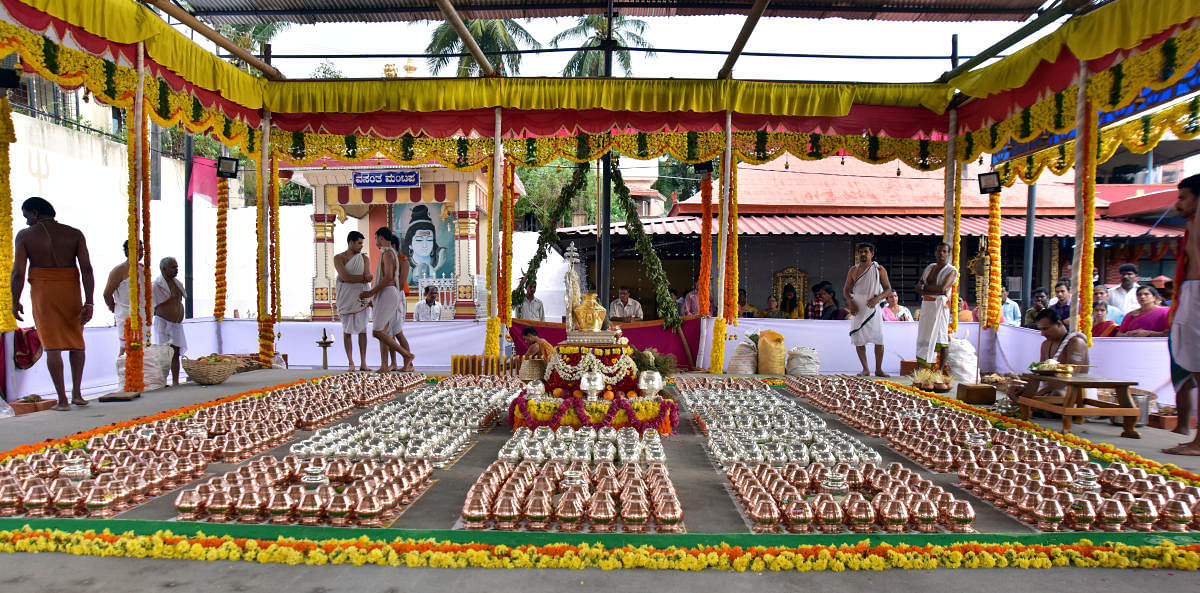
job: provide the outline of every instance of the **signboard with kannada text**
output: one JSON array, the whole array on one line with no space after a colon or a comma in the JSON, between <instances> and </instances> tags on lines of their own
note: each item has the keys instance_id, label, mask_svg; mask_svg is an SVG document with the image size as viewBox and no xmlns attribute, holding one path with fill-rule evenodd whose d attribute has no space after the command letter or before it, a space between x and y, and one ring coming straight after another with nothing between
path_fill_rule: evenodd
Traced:
<instances>
[{"instance_id":1,"label":"signboard with kannada text","mask_svg":"<svg viewBox=\"0 0 1200 593\"><path fill-rule=\"evenodd\" d=\"M373 170L371 171L354 171L352 182L354 188L415 188L421 185L419 170Z\"/></svg>"}]
</instances>

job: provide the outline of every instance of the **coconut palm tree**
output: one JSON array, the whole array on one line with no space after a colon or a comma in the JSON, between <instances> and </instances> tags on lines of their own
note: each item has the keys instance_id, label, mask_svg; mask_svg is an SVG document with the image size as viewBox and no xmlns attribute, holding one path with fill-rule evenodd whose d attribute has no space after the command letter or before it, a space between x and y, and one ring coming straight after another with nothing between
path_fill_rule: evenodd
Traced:
<instances>
[{"instance_id":1,"label":"coconut palm tree","mask_svg":"<svg viewBox=\"0 0 1200 593\"><path fill-rule=\"evenodd\" d=\"M538 50L543 46L525 29L513 19L474 19L464 20L464 24L483 52L515 51L521 49L520 44ZM445 54L428 58L431 73L436 74L449 65L455 54L462 54L468 52L456 31L448 23L442 22L434 31L430 41L425 50L429 54ZM506 54L488 57L492 64L502 75L514 75L519 74L521 54ZM476 75L481 71L473 56L458 56L456 70L457 77L468 77Z\"/></svg>"},{"instance_id":2,"label":"coconut palm tree","mask_svg":"<svg viewBox=\"0 0 1200 593\"><path fill-rule=\"evenodd\" d=\"M254 54L261 54L265 46L270 43L275 36L293 24L288 22L274 22L265 24L223 24L218 27L218 31L237 45ZM258 73L239 59L232 57L230 61L242 69L254 73Z\"/></svg>"},{"instance_id":3,"label":"coconut palm tree","mask_svg":"<svg viewBox=\"0 0 1200 593\"><path fill-rule=\"evenodd\" d=\"M575 43L584 48L597 48L595 49L582 49L572 55L561 73L567 77L600 77L604 75L604 55L602 49L608 27L608 19L603 15L593 14L580 17L575 25L561 32L551 39L550 44L555 47L567 42ZM623 17L618 15L612 19L612 38L618 46L643 48L652 50L653 46L642 37L647 25L643 20ZM632 76L631 58L629 50L623 49L614 52L614 57L626 76ZM654 51L647 51L646 56L654 56Z\"/></svg>"}]
</instances>

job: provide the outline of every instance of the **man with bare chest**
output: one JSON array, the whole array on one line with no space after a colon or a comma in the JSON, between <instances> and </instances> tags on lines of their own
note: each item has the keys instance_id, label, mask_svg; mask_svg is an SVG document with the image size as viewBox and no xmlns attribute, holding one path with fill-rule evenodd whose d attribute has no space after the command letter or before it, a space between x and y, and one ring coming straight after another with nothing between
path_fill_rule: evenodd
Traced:
<instances>
[{"instance_id":1,"label":"man with bare chest","mask_svg":"<svg viewBox=\"0 0 1200 593\"><path fill-rule=\"evenodd\" d=\"M1200 214L1200 175L1193 175L1182 180L1179 184L1175 214L1186 219L1187 223L1182 254L1175 280L1177 290L1171 306L1169 342L1173 362L1181 369L1178 374L1189 373L1188 378L1180 379L1172 373L1177 385L1176 397L1179 410L1178 424L1186 432L1192 407L1191 399L1200 387ZM1192 441L1164 450L1167 454L1200 455L1200 431Z\"/></svg>"},{"instance_id":2,"label":"man with bare chest","mask_svg":"<svg viewBox=\"0 0 1200 593\"><path fill-rule=\"evenodd\" d=\"M11 285L13 315L18 321L22 320L23 308L20 302L28 267L34 322L46 354L47 365L57 392L58 404L54 410L66 411L70 408L65 392L61 351L68 351L72 375L72 403L80 406L87 405L81 394L81 383L85 358L83 327L93 316L94 278L85 239L81 231L55 221L55 210L49 202L39 197L31 197L22 204L22 212L29 226L16 235Z\"/></svg>"},{"instance_id":3,"label":"man with bare chest","mask_svg":"<svg viewBox=\"0 0 1200 593\"><path fill-rule=\"evenodd\" d=\"M160 275L154 282L152 289L154 300L154 335L157 343L168 345L172 348L171 371L174 385L179 385L180 355L186 350L187 344L182 323L185 314L184 299L184 286L178 279L178 263L173 257L167 257L160 261Z\"/></svg>"}]
</instances>

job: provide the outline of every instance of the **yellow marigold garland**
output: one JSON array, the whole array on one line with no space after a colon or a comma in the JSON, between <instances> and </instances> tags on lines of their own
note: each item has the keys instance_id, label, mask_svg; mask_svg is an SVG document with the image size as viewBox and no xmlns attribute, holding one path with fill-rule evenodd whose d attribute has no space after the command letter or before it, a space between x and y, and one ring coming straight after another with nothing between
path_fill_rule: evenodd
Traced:
<instances>
[{"instance_id":1,"label":"yellow marigold garland","mask_svg":"<svg viewBox=\"0 0 1200 593\"><path fill-rule=\"evenodd\" d=\"M391 542L367 537L317 540L279 537L273 540L207 536L202 533L189 537L162 530L151 535L28 528L0 531L0 552L38 553L52 552L91 556L234 561L296 565L335 565L450 568L599 568L603 570L626 569L759 571L823 571L958 568L1026 568L1081 567L1192 570L1200 569L1200 544L1177 545L1168 539L1154 545L1137 546L1120 543L1096 544L1085 538L1071 544L1044 544L957 542L949 545L871 544L870 540L840 545L801 545L793 547L737 546L654 547L649 545L608 548L600 543L529 545L470 543L395 538Z\"/></svg>"},{"instance_id":2,"label":"yellow marigold garland","mask_svg":"<svg viewBox=\"0 0 1200 593\"><path fill-rule=\"evenodd\" d=\"M984 324L985 328L998 328L1002 320L1002 312L1003 302L1001 296L1001 250L1002 246L1000 229L1001 215L1000 202L1001 194L997 192L989 195L989 222L988 237L989 275L987 287L987 305L985 309L987 316Z\"/></svg>"},{"instance_id":3,"label":"yellow marigold garland","mask_svg":"<svg viewBox=\"0 0 1200 593\"><path fill-rule=\"evenodd\" d=\"M150 205L151 201L150 180L150 121L148 115L144 115L140 123L142 140L141 149L142 158L141 177L141 220L143 263L143 270L141 274L142 292L142 301L144 308L144 317L143 334L148 343L151 339L151 329L154 307L152 285L153 270L158 268L152 264L151 241L151 226ZM131 308L138 302L131 298ZM131 242L130 246L135 247L137 243ZM136 257L136 247L133 252ZM149 110L143 109L144 113Z\"/></svg>"},{"instance_id":4,"label":"yellow marigold garland","mask_svg":"<svg viewBox=\"0 0 1200 593\"><path fill-rule=\"evenodd\" d=\"M227 291L227 245L229 194L228 178L218 177L217 184L216 241L216 259L214 267L214 317L219 320L223 319L225 315Z\"/></svg>"},{"instance_id":5,"label":"yellow marigold garland","mask_svg":"<svg viewBox=\"0 0 1200 593\"><path fill-rule=\"evenodd\" d=\"M136 247L139 242L137 219L139 210L137 178L137 151L136 147L137 127L133 109L128 109L126 113L127 169L127 210L128 244L135 247L128 258L129 266L129 281L130 315L127 322L129 329L125 335L126 339L124 390L128 392L141 392L144 388L143 363L143 353L142 308L135 305L140 302L141 286L137 276L137 268L138 264Z\"/></svg>"},{"instance_id":6,"label":"yellow marigold garland","mask_svg":"<svg viewBox=\"0 0 1200 593\"><path fill-rule=\"evenodd\" d=\"M954 167L954 217L953 234L950 241L952 254L950 263L958 270L960 262L961 228L962 212L962 167ZM951 310L948 332L952 335L958 331L959 315L959 306L958 302L960 285L962 275L959 271L953 284L947 305Z\"/></svg>"},{"instance_id":7,"label":"yellow marigold garland","mask_svg":"<svg viewBox=\"0 0 1200 593\"><path fill-rule=\"evenodd\" d=\"M12 273L13 253L12 222L12 200L10 180L11 171L9 145L16 141L15 133L12 122L10 105L7 96L0 96L0 278L10 278ZM17 324L12 312L13 306L10 289L0 290L0 332L9 332L17 329Z\"/></svg>"},{"instance_id":8,"label":"yellow marigold garland","mask_svg":"<svg viewBox=\"0 0 1200 593\"><path fill-rule=\"evenodd\" d=\"M500 339L501 321L499 316L489 317L486 323L486 329L484 351L484 357L498 357L500 354L500 346L499 348Z\"/></svg>"},{"instance_id":9,"label":"yellow marigold garland","mask_svg":"<svg viewBox=\"0 0 1200 593\"><path fill-rule=\"evenodd\" d=\"M515 187L515 168L512 164L506 163L503 172L503 184L504 188L501 207L501 258L499 268L500 272L497 288L498 305L497 310L502 322L506 325L510 323L512 314L511 300L511 282L513 251L512 239L513 241L514 207L516 198Z\"/></svg>"},{"instance_id":10,"label":"yellow marigold garland","mask_svg":"<svg viewBox=\"0 0 1200 593\"><path fill-rule=\"evenodd\" d=\"M257 309L259 336L259 346L258 359L260 364L268 367L272 364L273 329L269 321L270 313L268 306L269 284L269 272L265 272L269 256L268 243L264 235L264 227L270 222L265 218L269 215L268 196L262 195L264 187L262 183L264 173L270 174L269 163L263 163L261 157L255 160L258 184L258 200L256 204L256 270L258 274L257 285Z\"/></svg>"},{"instance_id":11,"label":"yellow marigold garland","mask_svg":"<svg viewBox=\"0 0 1200 593\"><path fill-rule=\"evenodd\" d=\"M281 316L280 289L280 241L279 200L279 163L277 157L271 156L271 176L269 181L270 187L269 197L270 219L270 237L269 248L271 253L270 268L272 324L278 322Z\"/></svg>"},{"instance_id":12,"label":"yellow marigold garland","mask_svg":"<svg viewBox=\"0 0 1200 593\"><path fill-rule=\"evenodd\" d=\"M1079 303L1077 308L1078 322L1078 331L1087 337L1088 345L1092 346L1092 327L1094 255L1095 188L1096 169L1097 165L1098 115L1090 99L1086 105L1086 128L1084 158L1084 182L1082 190L1084 205L1084 238L1077 246L1081 250L1078 291Z\"/></svg>"},{"instance_id":13,"label":"yellow marigold garland","mask_svg":"<svg viewBox=\"0 0 1200 593\"><path fill-rule=\"evenodd\" d=\"M726 328L725 318L717 316L714 320L713 329L712 348L710 358L709 372L717 374L723 373L723 367L725 346Z\"/></svg>"}]
</instances>

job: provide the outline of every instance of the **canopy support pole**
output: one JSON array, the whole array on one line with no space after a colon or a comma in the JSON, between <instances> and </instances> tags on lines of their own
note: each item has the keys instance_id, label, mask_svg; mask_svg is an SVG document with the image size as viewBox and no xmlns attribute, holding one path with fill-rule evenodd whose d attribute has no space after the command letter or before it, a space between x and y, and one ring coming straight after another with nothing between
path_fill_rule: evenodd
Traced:
<instances>
[{"instance_id":1,"label":"canopy support pole","mask_svg":"<svg viewBox=\"0 0 1200 593\"><path fill-rule=\"evenodd\" d=\"M1090 241L1092 237L1086 237L1085 202L1087 198L1084 194L1087 172L1086 161L1090 135L1095 133L1088 124L1088 111L1090 104L1088 97L1089 72L1086 60L1080 60L1078 76L1075 127L1076 132L1074 178L1075 215L1076 229L1072 259L1071 282L1072 290L1078 292L1080 286L1082 257L1084 241ZM1073 294L1074 303L1068 303L1072 314L1069 325L1072 332L1077 331L1079 326L1080 294Z\"/></svg>"},{"instance_id":2,"label":"canopy support pole","mask_svg":"<svg viewBox=\"0 0 1200 593\"><path fill-rule=\"evenodd\" d=\"M948 134L946 163L944 169L944 242L951 244L956 234L954 216L955 188L955 169L958 165L956 141L957 137L957 109L950 109L948 113Z\"/></svg>"},{"instance_id":3,"label":"canopy support pole","mask_svg":"<svg viewBox=\"0 0 1200 593\"><path fill-rule=\"evenodd\" d=\"M600 199L597 210L596 290L601 305L607 307L609 302L611 277L611 149L601 157L601 174L598 180L600 184ZM613 69L613 42L612 38L613 18L613 1L609 0L607 4L605 37L603 53L604 59L604 78L611 78Z\"/></svg>"},{"instance_id":4,"label":"canopy support pole","mask_svg":"<svg viewBox=\"0 0 1200 593\"><path fill-rule=\"evenodd\" d=\"M144 137L141 131L142 121L145 116L145 51L144 42L138 42L137 47L137 76L138 82L135 93L134 110L134 121L126 122L126 126L133 126L135 139L135 172L137 181L134 185L134 193L137 205L134 209L134 223L133 236L135 241L131 242L129 253L130 267L130 286L139 286L139 294L137 302L130 302L132 320L134 313L144 310L145 295L140 292L143 285L141 275L150 271L141 269L142 249L138 248L142 240L142 230L144 223L141 213L142 193L142 182L145 164L142 157ZM142 344L143 352L146 345L147 326L151 323L151 311L147 310L143 313L139 313L136 317L139 321L135 323L131 333L134 341ZM130 367L126 365L127 375Z\"/></svg>"},{"instance_id":5,"label":"canopy support pole","mask_svg":"<svg viewBox=\"0 0 1200 593\"><path fill-rule=\"evenodd\" d=\"M718 79L731 79L733 68L763 13L769 4L771 0L756 0L747 16L742 28L717 76Z\"/></svg>"},{"instance_id":6,"label":"canopy support pole","mask_svg":"<svg viewBox=\"0 0 1200 593\"><path fill-rule=\"evenodd\" d=\"M727 256L727 242L729 230L728 223L728 205L730 193L731 173L731 165L735 166L732 156L732 113L729 109L725 111L725 145L721 163L721 191L719 201L719 236L717 265L713 267L721 269L722 273L716 274L717 282L717 287L715 299L716 307L716 317L724 317L724 306L725 278L724 269ZM710 290L710 287L697 287L697 290ZM701 310L701 316L709 313Z\"/></svg>"},{"instance_id":7,"label":"canopy support pole","mask_svg":"<svg viewBox=\"0 0 1200 593\"><path fill-rule=\"evenodd\" d=\"M488 208L492 259L488 262L490 283L489 312L490 318L499 316L499 290L508 290L509 287L499 287L499 261L502 257L500 235L501 202L503 198L503 158L501 108L497 106L494 110L494 141L491 176L492 182L491 202Z\"/></svg>"},{"instance_id":8,"label":"canopy support pole","mask_svg":"<svg viewBox=\"0 0 1200 593\"><path fill-rule=\"evenodd\" d=\"M1035 235L1036 193L1036 183L1027 185L1026 234L1024 241L1024 259L1022 285L1022 294L1026 308L1032 306L1033 274Z\"/></svg>"},{"instance_id":9,"label":"canopy support pole","mask_svg":"<svg viewBox=\"0 0 1200 593\"><path fill-rule=\"evenodd\" d=\"M478 44L449 0L436 0L436 3L449 24L458 34L464 45L477 62L483 75L488 77L497 76L498 72L492 65Z\"/></svg>"}]
</instances>

